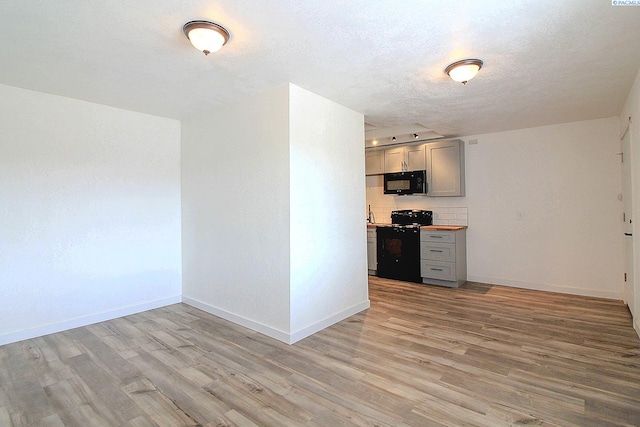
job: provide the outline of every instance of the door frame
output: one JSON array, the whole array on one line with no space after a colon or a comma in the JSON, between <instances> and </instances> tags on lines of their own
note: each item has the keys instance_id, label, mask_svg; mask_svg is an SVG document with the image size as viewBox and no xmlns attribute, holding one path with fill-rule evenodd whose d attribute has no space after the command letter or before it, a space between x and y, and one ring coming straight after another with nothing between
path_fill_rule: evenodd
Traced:
<instances>
[{"instance_id":1,"label":"door frame","mask_svg":"<svg viewBox=\"0 0 640 427\"><path fill-rule=\"evenodd\" d=\"M620 139L621 153L621 179L623 210L623 219L622 232L625 234L623 238L623 260L625 279L623 293L623 300L627 305L633 317L637 319L639 306L636 303L635 295L637 291L635 284L634 251L634 245L633 238L626 234L633 234L633 174L631 150L631 142L630 127L628 123Z\"/></svg>"},{"instance_id":2,"label":"door frame","mask_svg":"<svg viewBox=\"0 0 640 427\"><path fill-rule=\"evenodd\" d=\"M627 133L629 138L629 148L628 159L631 170L630 178L631 180L630 187L632 206L631 218L632 220L631 228L635 238L632 242L633 250L633 258L631 262L635 274L632 282L633 286L634 300L633 304L636 314L632 313L633 327L640 338L640 237L640 196L640 120L634 120L632 116L624 114L621 118L623 120L621 128L620 139L621 145Z\"/></svg>"}]
</instances>

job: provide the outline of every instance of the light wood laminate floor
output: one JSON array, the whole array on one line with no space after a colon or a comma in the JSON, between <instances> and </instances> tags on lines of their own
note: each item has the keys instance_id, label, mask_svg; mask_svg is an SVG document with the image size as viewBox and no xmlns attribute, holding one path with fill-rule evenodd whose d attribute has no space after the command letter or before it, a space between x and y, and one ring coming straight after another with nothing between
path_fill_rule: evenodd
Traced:
<instances>
[{"instance_id":1,"label":"light wood laminate floor","mask_svg":"<svg viewBox=\"0 0 640 427\"><path fill-rule=\"evenodd\" d=\"M629 312L622 302L469 283L458 290L370 278L370 309L290 346L179 303L172 306L0 347L0 426L287 426L505 426L509 425L588 426L640 425L640 340L632 328Z\"/></svg>"}]
</instances>

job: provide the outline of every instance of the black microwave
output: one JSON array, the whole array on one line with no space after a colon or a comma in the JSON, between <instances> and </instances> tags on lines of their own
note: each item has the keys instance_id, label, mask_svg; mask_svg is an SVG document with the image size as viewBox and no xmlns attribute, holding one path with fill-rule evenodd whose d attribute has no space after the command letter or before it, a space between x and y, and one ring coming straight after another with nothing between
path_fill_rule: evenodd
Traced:
<instances>
[{"instance_id":1,"label":"black microwave","mask_svg":"<svg viewBox=\"0 0 640 427\"><path fill-rule=\"evenodd\" d=\"M417 194L424 194L427 192L426 173L425 169L420 171L389 173L384 174L384 194L394 194L398 195Z\"/></svg>"}]
</instances>

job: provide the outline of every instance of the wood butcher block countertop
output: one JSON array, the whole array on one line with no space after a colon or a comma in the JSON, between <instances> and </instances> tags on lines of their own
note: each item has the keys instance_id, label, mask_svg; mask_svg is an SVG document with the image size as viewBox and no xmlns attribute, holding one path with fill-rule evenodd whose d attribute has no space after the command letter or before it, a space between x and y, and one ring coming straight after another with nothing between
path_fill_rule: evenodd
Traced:
<instances>
[{"instance_id":1,"label":"wood butcher block countertop","mask_svg":"<svg viewBox=\"0 0 640 427\"><path fill-rule=\"evenodd\" d=\"M466 226L461 226L439 225L431 225L429 226L423 226L422 225L421 230L431 230L452 231L457 231L469 228Z\"/></svg>"},{"instance_id":2,"label":"wood butcher block countertop","mask_svg":"<svg viewBox=\"0 0 640 427\"><path fill-rule=\"evenodd\" d=\"M431 225L429 226L422 226L420 230L429 230L452 231L457 231L469 228L466 226L462 226L440 225ZM367 228L375 228L378 226L388 226L392 224L387 223L367 223Z\"/></svg>"}]
</instances>

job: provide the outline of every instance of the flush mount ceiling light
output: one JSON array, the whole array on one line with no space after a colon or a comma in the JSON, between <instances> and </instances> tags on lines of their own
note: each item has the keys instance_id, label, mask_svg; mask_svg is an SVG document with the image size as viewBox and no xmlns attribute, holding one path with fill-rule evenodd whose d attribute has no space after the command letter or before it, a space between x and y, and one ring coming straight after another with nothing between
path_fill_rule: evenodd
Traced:
<instances>
[{"instance_id":1,"label":"flush mount ceiling light","mask_svg":"<svg viewBox=\"0 0 640 427\"><path fill-rule=\"evenodd\" d=\"M482 67L484 61L477 59L465 59L453 63L446 67L445 72L448 75L455 81L465 84L470 80L475 77L478 72Z\"/></svg>"},{"instance_id":2,"label":"flush mount ceiling light","mask_svg":"<svg viewBox=\"0 0 640 427\"><path fill-rule=\"evenodd\" d=\"M185 35L190 41L195 48L201 51L206 55L212 52L218 51L221 47L225 45L229 39L230 35L228 31L223 27L210 21L197 20L188 22L183 27L183 31Z\"/></svg>"}]
</instances>

